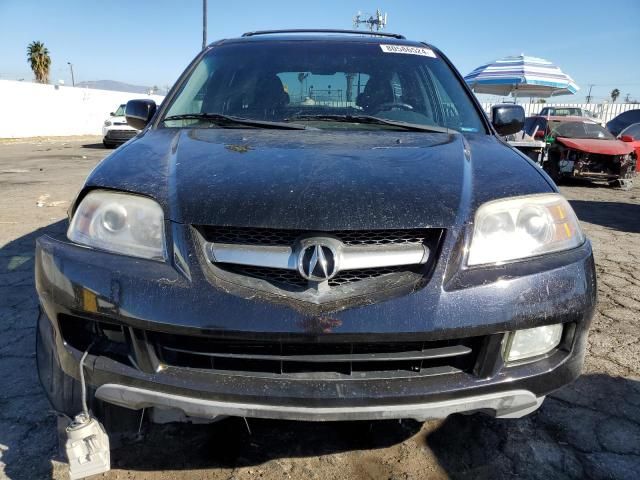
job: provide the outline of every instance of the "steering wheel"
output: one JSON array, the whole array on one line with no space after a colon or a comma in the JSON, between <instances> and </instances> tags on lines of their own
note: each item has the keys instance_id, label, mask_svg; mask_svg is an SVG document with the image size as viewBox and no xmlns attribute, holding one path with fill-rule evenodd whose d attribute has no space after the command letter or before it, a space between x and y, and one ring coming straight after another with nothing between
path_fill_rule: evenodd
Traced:
<instances>
[{"instance_id":1,"label":"steering wheel","mask_svg":"<svg viewBox=\"0 0 640 480\"><path fill-rule=\"evenodd\" d=\"M385 111L395 109L399 109L407 111L411 111L415 109L414 108L413 106L409 104L400 102L387 102L380 104L377 108L381 111Z\"/></svg>"}]
</instances>

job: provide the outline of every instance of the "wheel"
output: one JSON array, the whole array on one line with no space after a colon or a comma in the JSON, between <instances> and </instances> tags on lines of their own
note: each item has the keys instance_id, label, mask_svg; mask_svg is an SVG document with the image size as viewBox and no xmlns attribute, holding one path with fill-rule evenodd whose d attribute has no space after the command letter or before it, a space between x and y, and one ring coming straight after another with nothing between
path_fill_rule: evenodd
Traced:
<instances>
[{"instance_id":1,"label":"wheel","mask_svg":"<svg viewBox=\"0 0 640 480\"><path fill-rule=\"evenodd\" d=\"M53 343L53 328L49 320L44 314L40 312L36 337L36 359L39 379L52 406L57 412L72 418L82 411L82 395L80 382L63 371L60 365ZM112 447L127 442L138 431L141 411L132 410L110 404L95 398L95 389L87 385L87 405L89 409L102 423L110 437Z\"/></svg>"},{"instance_id":2,"label":"wheel","mask_svg":"<svg viewBox=\"0 0 640 480\"><path fill-rule=\"evenodd\" d=\"M557 159L553 156L549 156L546 162L544 162L543 168L548 175L549 175L556 185L560 184L562 179L562 175L560 171Z\"/></svg>"},{"instance_id":3,"label":"wheel","mask_svg":"<svg viewBox=\"0 0 640 480\"><path fill-rule=\"evenodd\" d=\"M633 180L631 179L618 179L611 181L608 183L608 187L615 188L626 191L631 190L633 187Z\"/></svg>"},{"instance_id":4,"label":"wheel","mask_svg":"<svg viewBox=\"0 0 640 480\"><path fill-rule=\"evenodd\" d=\"M51 404L56 411L65 414L71 418L82 410L80 383L72 377L67 375L62 369L54 349L52 337L53 329L48 319L41 312L38 322L36 338L36 357L39 379Z\"/></svg>"}]
</instances>

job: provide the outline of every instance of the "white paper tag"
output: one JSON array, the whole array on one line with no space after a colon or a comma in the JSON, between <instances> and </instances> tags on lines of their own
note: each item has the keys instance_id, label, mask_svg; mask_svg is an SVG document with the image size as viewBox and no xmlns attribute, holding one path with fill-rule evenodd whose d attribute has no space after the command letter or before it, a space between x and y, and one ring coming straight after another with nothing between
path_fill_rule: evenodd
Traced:
<instances>
[{"instance_id":1,"label":"white paper tag","mask_svg":"<svg viewBox=\"0 0 640 480\"><path fill-rule=\"evenodd\" d=\"M436 58L436 55L431 49L423 47L418 47L403 45L391 45L381 44L380 46L383 52L388 53L395 53L416 55L429 57Z\"/></svg>"}]
</instances>

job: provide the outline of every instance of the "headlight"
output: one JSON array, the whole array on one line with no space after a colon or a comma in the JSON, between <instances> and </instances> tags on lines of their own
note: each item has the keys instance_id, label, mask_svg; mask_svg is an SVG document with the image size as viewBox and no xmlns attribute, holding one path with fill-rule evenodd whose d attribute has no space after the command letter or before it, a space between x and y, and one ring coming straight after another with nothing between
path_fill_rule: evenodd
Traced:
<instances>
[{"instance_id":1,"label":"headlight","mask_svg":"<svg viewBox=\"0 0 640 480\"><path fill-rule=\"evenodd\" d=\"M165 254L164 221L162 208L154 201L147 198L128 194L97 191L88 194L81 202L72 219L67 235L70 240L77 243L116 253L146 258L164 260Z\"/></svg>"},{"instance_id":2,"label":"headlight","mask_svg":"<svg viewBox=\"0 0 640 480\"><path fill-rule=\"evenodd\" d=\"M584 242L584 237L575 214L567 201L560 194L543 194L520 197L489 202L481 206L476 213L473 234L468 257L468 265L476 265L505 262L578 247Z\"/></svg>"},{"instance_id":3,"label":"headlight","mask_svg":"<svg viewBox=\"0 0 640 480\"><path fill-rule=\"evenodd\" d=\"M519 330L509 333L505 339L504 358L506 362L520 360L546 354L558 346L562 338L563 324L561 324Z\"/></svg>"},{"instance_id":4,"label":"headlight","mask_svg":"<svg viewBox=\"0 0 640 480\"><path fill-rule=\"evenodd\" d=\"M107 127L112 125L112 122L109 120L105 120L104 122L104 126L106 126Z\"/></svg>"}]
</instances>

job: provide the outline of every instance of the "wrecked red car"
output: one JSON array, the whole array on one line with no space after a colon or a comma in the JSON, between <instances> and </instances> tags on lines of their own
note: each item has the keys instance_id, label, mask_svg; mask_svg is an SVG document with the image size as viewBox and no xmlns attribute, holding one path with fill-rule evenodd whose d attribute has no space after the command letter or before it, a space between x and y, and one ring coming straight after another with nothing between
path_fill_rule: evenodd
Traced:
<instances>
[{"instance_id":1,"label":"wrecked red car","mask_svg":"<svg viewBox=\"0 0 640 480\"><path fill-rule=\"evenodd\" d=\"M616 138L603 127L590 121L580 120L560 121L550 118L545 132L548 144L548 154L543 165L544 169L557 182L567 177L581 178L596 181L606 182L611 185L623 188L630 188L632 179L636 172L636 153L631 145Z\"/></svg>"}]
</instances>

